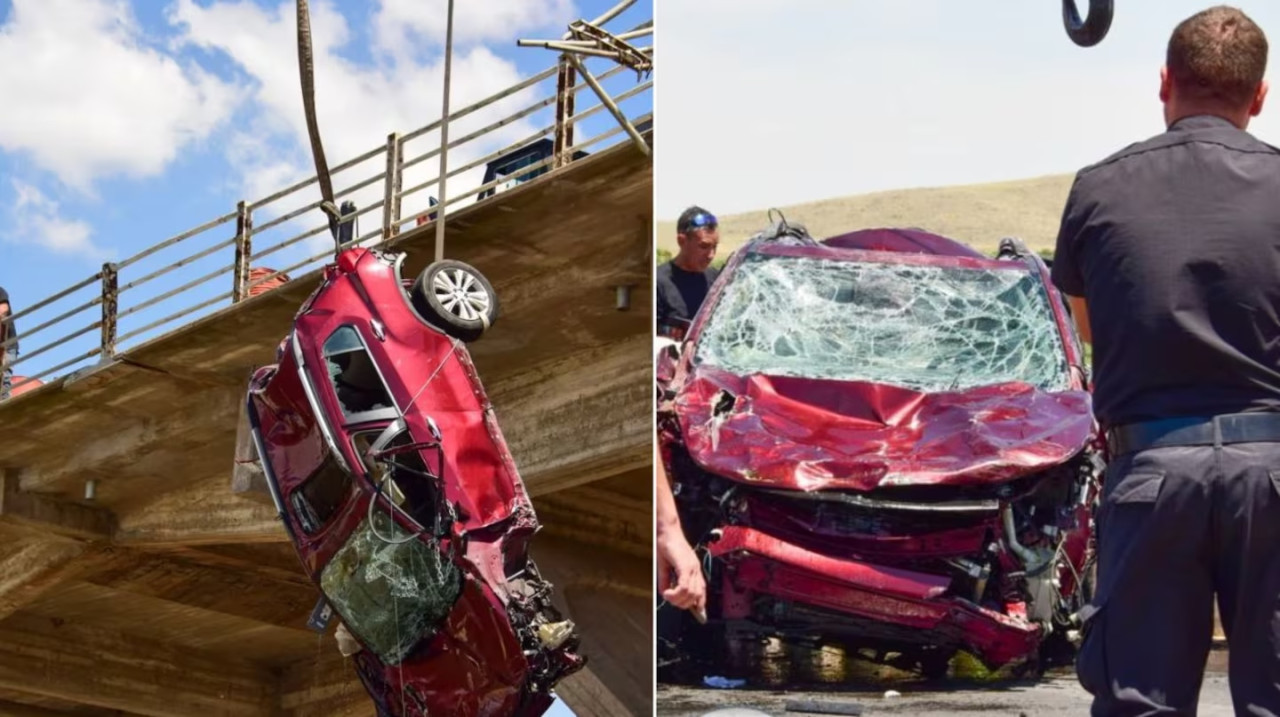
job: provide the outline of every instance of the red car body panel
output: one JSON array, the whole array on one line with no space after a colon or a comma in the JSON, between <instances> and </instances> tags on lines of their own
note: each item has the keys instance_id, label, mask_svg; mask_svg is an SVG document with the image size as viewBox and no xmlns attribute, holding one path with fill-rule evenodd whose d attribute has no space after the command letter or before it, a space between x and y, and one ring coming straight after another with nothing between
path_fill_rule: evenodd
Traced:
<instances>
[{"instance_id":1,"label":"red car body panel","mask_svg":"<svg viewBox=\"0 0 1280 717\"><path fill-rule=\"evenodd\" d=\"M535 666L517 632L531 627L514 624L515 597L508 581L508 566L522 567L528 542L538 526L533 508L465 345L423 322L409 303L397 264L385 255L362 249L347 249L325 272L322 284L298 312L293 331L280 346L277 364L257 370L250 385L249 404L262 458L279 510L307 573L319 586L322 572L370 514L371 501L380 517L390 515L408 533L424 528L402 510L394 510L385 492L380 494L352 438L366 433L370 441L397 420L415 444L439 442L439 453L424 449L414 451L441 480L442 494L454 517L439 542L441 550L462 573L460 593L434 632L397 665L384 665L367 647L355 657L362 679L386 712L395 715L538 715L553 702L547 683L533 689ZM344 325L355 330L395 406L348 418L328 373L323 346ZM332 455L353 476L345 495L331 498L336 507L323 525L309 534L294 503L295 495ZM551 683L582 666L583 659L570 651L576 640L563 650L537 660L550 662ZM346 624L360 619L330 604ZM530 583L537 581L536 572L523 575Z\"/></svg>"},{"instance_id":2,"label":"red car body panel","mask_svg":"<svg viewBox=\"0 0 1280 717\"><path fill-rule=\"evenodd\" d=\"M970 648L1000 665L1034 650L1039 637L1037 628L965 601L939 600L951 581L933 574L883 567L855 560L836 558L807 550L747 528L728 527L723 538L710 545L709 553L733 566L725 577L724 592L735 597L726 601L725 619L748 618L749 612L743 609L750 593L762 593L922 631L948 630L961 635Z\"/></svg>"},{"instance_id":3,"label":"red car body panel","mask_svg":"<svg viewBox=\"0 0 1280 717\"><path fill-rule=\"evenodd\" d=\"M785 624L810 633L833 629L845 619L868 635L929 642L943 637L997 666L1032 654L1044 636L1042 626L1024 619L1028 603L1011 591L1001 604L977 605L945 562L985 555L989 546L1001 546L990 566L1013 575L1021 566L1007 546L1004 519L1009 489L1078 461L1099 443L1079 347L1063 303L1052 287L1044 263L991 259L949 239L918 230L871 229L814 242L752 241L729 260L684 336L679 357L667 350L658 357L659 438L668 472L678 484L685 526L711 519L704 545L721 570L713 579L709 610L716 622L745 621L782 630ZM1070 372L1067 390L1049 392L1025 383L1000 383L962 390L925 392L891 384L753 373L742 375L693 360L701 335L739 265L751 254L841 261L1026 271L1031 263L1050 295L1049 304ZM1062 503L1062 552L1068 559L1056 573L1062 594L1076 590L1091 534L1090 488L1078 504ZM771 616L798 606L798 619L771 621ZM728 487L708 498L701 492L711 483Z\"/></svg>"},{"instance_id":4,"label":"red car body panel","mask_svg":"<svg viewBox=\"0 0 1280 717\"><path fill-rule=\"evenodd\" d=\"M787 487L803 490L830 489L872 490L884 486L944 483L950 485L1001 482L1062 462L1078 452L1093 436L1088 392L1044 393L1024 384L1006 384L955 393L924 393L888 385L764 375L739 376L708 367L694 370L673 404L687 448L697 462L711 472L760 486ZM732 409L716 412L719 395L733 396Z\"/></svg>"}]
</instances>

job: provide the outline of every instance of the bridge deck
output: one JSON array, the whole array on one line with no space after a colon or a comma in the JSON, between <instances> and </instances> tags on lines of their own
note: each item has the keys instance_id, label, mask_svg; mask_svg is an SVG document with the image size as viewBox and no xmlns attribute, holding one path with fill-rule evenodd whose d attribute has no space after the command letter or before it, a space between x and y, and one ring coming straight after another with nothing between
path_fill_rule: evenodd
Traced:
<instances>
[{"instance_id":1,"label":"bridge deck","mask_svg":"<svg viewBox=\"0 0 1280 717\"><path fill-rule=\"evenodd\" d=\"M129 714L370 714L367 701L328 635L323 640L303 626L318 593L303 577L267 500L230 489L238 413L248 376L257 365L269 363L300 302L317 286L314 272L119 355L107 365L72 374L1 404L0 466L5 468L0 516L0 628L0 712L7 700L52 714L99 714L70 710L72 704ZM650 354L651 160L624 143L447 216L446 256L473 263L491 279L504 309L490 334L470 347L545 528L533 553L583 630L592 670L563 684L562 695L579 714L648 709L651 697L650 572ZM407 277L431 261L435 228L433 223L402 233L392 246L409 252ZM634 285L628 311L615 307L615 285ZM85 480L96 479L96 499L84 500ZM86 679L84 644L89 647L95 674ZM159 655L171 660L172 668L157 667Z\"/></svg>"}]
</instances>

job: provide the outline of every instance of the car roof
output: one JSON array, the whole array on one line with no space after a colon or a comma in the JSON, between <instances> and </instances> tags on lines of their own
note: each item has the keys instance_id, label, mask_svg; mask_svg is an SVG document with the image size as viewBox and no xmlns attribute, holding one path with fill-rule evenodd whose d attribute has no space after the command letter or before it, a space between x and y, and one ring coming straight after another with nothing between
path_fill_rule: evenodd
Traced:
<instances>
[{"instance_id":1,"label":"car roof","mask_svg":"<svg viewBox=\"0 0 1280 717\"><path fill-rule=\"evenodd\" d=\"M851 232L823 239L821 243L829 247L870 251L881 251L978 258L985 259L989 258L962 243L949 238L919 229L897 228L870 228Z\"/></svg>"}]
</instances>

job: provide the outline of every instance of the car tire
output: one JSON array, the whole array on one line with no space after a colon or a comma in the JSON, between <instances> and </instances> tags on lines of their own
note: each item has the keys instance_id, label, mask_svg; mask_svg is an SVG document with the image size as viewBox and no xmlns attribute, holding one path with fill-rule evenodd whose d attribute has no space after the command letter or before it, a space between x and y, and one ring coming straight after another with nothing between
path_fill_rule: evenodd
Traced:
<instances>
[{"instance_id":1,"label":"car tire","mask_svg":"<svg viewBox=\"0 0 1280 717\"><path fill-rule=\"evenodd\" d=\"M497 296L487 278L471 265L455 260L442 260L431 264L425 268L411 286L409 293L413 306L424 319L438 327L450 336L466 342L472 342L480 338L496 321L499 309Z\"/></svg>"}]
</instances>

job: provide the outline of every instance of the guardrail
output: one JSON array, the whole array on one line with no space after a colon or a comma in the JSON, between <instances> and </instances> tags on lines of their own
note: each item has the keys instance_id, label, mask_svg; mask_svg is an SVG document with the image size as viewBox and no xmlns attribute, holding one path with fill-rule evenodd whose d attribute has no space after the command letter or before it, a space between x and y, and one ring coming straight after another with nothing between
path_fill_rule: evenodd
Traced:
<instances>
[{"instance_id":1,"label":"guardrail","mask_svg":"<svg viewBox=\"0 0 1280 717\"><path fill-rule=\"evenodd\" d=\"M234 209L120 261L103 265L101 271L12 314L21 351L12 365L16 393L113 358L131 347L174 331L197 319L228 308L298 273L320 268L333 254L333 241L321 205L316 175L255 201L240 201ZM447 197L438 200L427 191L439 184L438 168L428 177L428 168L439 163L441 119L404 134L391 133L383 144L331 168L337 203L353 200L358 211L343 218L353 223L353 241L362 246L375 246L393 239L410 223L431 223L443 209L446 223L450 208L487 199L513 181L540 181L546 174L618 142L633 142L628 129L615 118L623 115L635 126L652 122L652 80L622 65L601 61L609 70L595 73L596 88L579 81L573 57L565 55L553 66L517 84L450 113L447 132L460 135L445 147ZM497 168L496 161L521 150L532 152L517 158L515 171L457 192L458 178ZM359 235L359 218L379 211L378 227ZM608 99L578 111L576 96L586 88L588 98L600 100L597 91ZM426 143L434 131L436 148L411 155L411 145ZM514 104L519 108L493 119L494 110ZM289 209L285 199L299 200L302 194L312 199ZM538 156L536 144L551 141L550 151ZM192 253L161 264L179 248ZM340 191L335 187L354 176L361 177ZM7 349L16 340L8 336L0 345ZM539 129L511 140L532 125ZM376 162L380 170L367 177ZM646 22L631 32L652 26Z\"/></svg>"}]
</instances>

